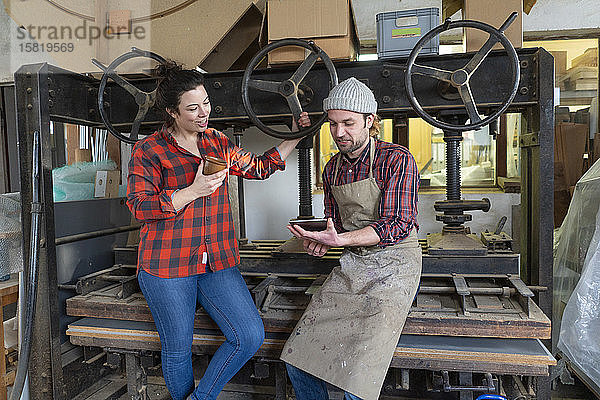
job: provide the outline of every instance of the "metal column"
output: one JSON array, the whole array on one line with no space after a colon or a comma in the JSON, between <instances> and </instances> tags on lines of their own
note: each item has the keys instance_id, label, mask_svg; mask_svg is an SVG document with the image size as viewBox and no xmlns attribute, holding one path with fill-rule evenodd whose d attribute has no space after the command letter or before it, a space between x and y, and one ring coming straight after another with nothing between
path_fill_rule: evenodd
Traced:
<instances>
[{"instance_id":1,"label":"metal column","mask_svg":"<svg viewBox=\"0 0 600 400\"><path fill-rule=\"evenodd\" d=\"M545 77L553 76L553 63L552 56L545 52L538 52L532 61L535 65L529 65L521 60L521 68L532 68L538 72L536 79L538 93L531 93L537 96L538 102L525 117L527 124L526 134L522 134L519 140L521 151L521 233L521 278L527 284L544 286L549 289L538 294L537 302L544 313L552 321L553 265L553 252L552 248L554 208L554 100L553 81ZM539 377L537 381L537 399L550 399L550 377ZM524 86L521 90L537 90ZM547 347L552 348L548 342Z\"/></svg>"},{"instance_id":2,"label":"metal column","mask_svg":"<svg viewBox=\"0 0 600 400\"><path fill-rule=\"evenodd\" d=\"M29 232L31 224L31 202L32 198L31 163L27 161L32 159L33 137L35 131L40 132L41 192L43 213L40 241L45 244L40 246L39 259L39 280L37 290L37 304L34 323L29 370L30 398L38 400L52 399L56 400L65 398L61 360L59 326L58 294L54 224L54 211L52 177L52 157L49 127L49 108L48 87L53 77L48 71L48 64L33 64L21 67L15 74L15 93L17 109L24 111L17 114L17 128L19 144L22 221L23 232ZM24 253L28 255L30 244L28 235L23 235ZM25 260L26 273L30 267Z\"/></svg>"},{"instance_id":3,"label":"metal column","mask_svg":"<svg viewBox=\"0 0 600 400\"><path fill-rule=\"evenodd\" d=\"M521 277L527 284L544 286L549 289L539 294L538 303L543 312L552 320L552 290L553 258L552 251L554 192L554 167L553 163L554 145L554 122L553 83L551 79L541 79L553 74L552 56L545 52L538 52L531 62L539 65L530 65L521 61L521 68L531 68L538 71L537 86L538 93L534 93L539 100L525 117L527 121L527 133L521 135L519 141L521 149L521 181L522 186L521 207L522 228L521 245ZM525 86L520 90L536 90L535 86L529 89Z\"/></svg>"}]
</instances>

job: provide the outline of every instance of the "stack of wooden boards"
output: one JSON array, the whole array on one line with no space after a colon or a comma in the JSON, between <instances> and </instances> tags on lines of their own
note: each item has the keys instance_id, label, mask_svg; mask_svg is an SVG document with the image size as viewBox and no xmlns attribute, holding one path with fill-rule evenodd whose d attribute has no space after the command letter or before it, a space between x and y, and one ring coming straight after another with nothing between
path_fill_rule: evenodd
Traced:
<instances>
[{"instance_id":1,"label":"stack of wooden boards","mask_svg":"<svg viewBox=\"0 0 600 400\"><path fill-rule=\"evenodd\" d=\"M598 48L589 48L581 55L573 59L571 64L571 68L567 69L563 75L558 78L558 83L561 89L569 91L592 90L597 90L598 86Z\"/></svg>"}]
</instances>

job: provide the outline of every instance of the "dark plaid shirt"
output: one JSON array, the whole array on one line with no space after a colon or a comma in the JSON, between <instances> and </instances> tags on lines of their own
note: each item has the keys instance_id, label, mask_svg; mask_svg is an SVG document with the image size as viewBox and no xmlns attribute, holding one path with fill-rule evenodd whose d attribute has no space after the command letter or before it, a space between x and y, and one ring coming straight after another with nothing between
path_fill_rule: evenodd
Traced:
<instances>
[{"instance_id":1,"label":"dark plaid shirt","mask_svg":"<svg viewBox=\"0 0 600 400\"><path fill-rule=\"evenodd\" d=\"M381 201L379 207L379 221L370 224L381 239L378 246L385 247L398 243L407 237L413 227L418 229L417 218L417 201L419 182L419 174L417 165L411 153L403 146L382 141L376 140L375 156L373 166L373 175L381 192ZM335 186L354 182L368 178L370 162L369 157L370 143L357 159L351 162L339 153L330 159L323 172L325 218L333 218L338 233L343 231L339 210L331 192L331 186ZM333 183L336 161L341 155L342 159L336 182Z\"/></svg>"},{"instance_id":2,"label":"dark plaid shirt","mask_svg":"<svg viewBox=\"0 0 600 400\"><path fill-rule=\"evenodd\" d=\"M215 272L239 264L240 259L228 197L227 179L212 195L199 198L177 211L173 207L171 196L176 190L185 188L193 182L201 159L179 146L164 126L160 131L156 132L135 145L129 165L127 204L137 220L141 221L138 267L153 275L166 278L184 277L206 272L206 266L203 262L203 252L207 253L208 267ZM236 146L221 132L210 128L199 134L198 147L202 155L220 157L228 162L230 174L252 179L266 179L274 172L285 168L284 162L274 147L261 156L257 156Z\"/></svg>"}]
</instances>

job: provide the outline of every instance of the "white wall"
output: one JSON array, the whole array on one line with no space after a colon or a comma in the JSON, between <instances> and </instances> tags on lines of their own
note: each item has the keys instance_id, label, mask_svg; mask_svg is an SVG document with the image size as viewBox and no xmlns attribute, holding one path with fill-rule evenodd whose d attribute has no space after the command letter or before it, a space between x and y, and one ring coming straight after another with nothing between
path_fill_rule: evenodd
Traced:
<instances>
[{"instance_id":1,"label":"white wall","mask_svg":"<svg viewBox=\"0 0 600 400\"><path fill-rule=\"evenodd\" d=\"M600 1L596 0L537 0L529 15L523 14L523 32L538 31L549 31L579 29L600 28Z\"/></svg>"},{"instance_id":2,"label":"white wall","mask_svg":"<svg viewBox=\"0 0 600 400\"><path fill-rule=\"evenodd\" d=\"M510 236L512 223L511 211L512 205L520 203L520 194L510 193L502 193L498 192L490 193L480 192L482 193L471 193L463 194L463 199L474 200L479 200L484 197L490 199L491 207L487 213L480 211L467 212L474 216L471 222L466 223L466 226L470 227L472 233L478 234L486 229L493 231L496 227L499 220L504 216L508 217L503 230ZM418 198L418 215L417 220L419 224L419 238L425 238L428 233L440 232L442 228L442 223L435 220L436 213L433 206L436 201L446 199L445 192L441 193L419 193ZM313 206L316 216L323 216L323 194L315 194L313 197Z\"/></svg>"},{"instance_id":3,"label":"white wall","mask_svg":"<svg viewBox=\"0 0 600 400\"><path fill-rule=\"evenodd\" d=\"M466 212L473 216L473 220L464 224L471 229L471 233L479 233L486 230L493 231L497 225L502 216L506 216L507 220L504 226L503 231L512 236L511 228L512 224L512 205L516 204L520 204L520 194L516 193L485 193L469 193L463 194L462 198L469 200L479 200L485 197L490 200L491 206L489 212L476 211ZM418 204L418 222L420 226L419 234L419 238L424 238L429 233L440 232L442 228L442 223L435 220L435 211L433 207L434 201L445 200L445 193L438 193L434 194L430 193L420 193Z\"/></svg>"},{"instance_id":4,"label":"white wall","mask_svg":"<svg viewBox=\"0 0 600 400\"><path fill-rule=\"evenodd\" d=\"M285 227L290 219L298 217L298 174L297 151L294 151L286 161L286 170L282 172L277 172L265 181L244 180L246 223L246 230L247 238L251 240L268 239L287 239L292 236ZM480 199L485 196L490 199L492 206L489 212L485 213L480 211L470 212L473 216L473 221L466 224L473 233L478 233L486 229L493 230L502 216L507 216L508 220L505 225L504 231L511 235L511 205L520 203L520 194L494 193L467 193L462 195L464 199ZM445 199L445 193L419 193L418 220L420 226L419 237L424 238L428 232L441 232L442 223L436 221L433 206L434 201ZM246 130L242 139L242 148L260 154L269 148L278 144L281 140L270 137L253 127ZM323 217L323 193L313 194L313 216L318 217ZM232 137L231 132L227 131L228 136Z\"/></svg>"},{"instance_id":5,"label":"white wall","mask_svg":"<svg viewBox=\"0 0 600 400\"><path fill-rule=\"evenodd\" d=\"M250 240L265 239L287 239L292 236L285 227L290 219L296 218L298 214L298 153L295 149L286 161L286 169L275 173L266 180L244 180L246 224L246 235ZM281 140L273 138L263 133L254 127L245 130L242 139L242 147L257 154L261 154L268 149L279 144ZM228 130L226 134L233 138L232 132ZM284 130L285 128L275 126L272 128Z\"/></svg>"}]
</instances>

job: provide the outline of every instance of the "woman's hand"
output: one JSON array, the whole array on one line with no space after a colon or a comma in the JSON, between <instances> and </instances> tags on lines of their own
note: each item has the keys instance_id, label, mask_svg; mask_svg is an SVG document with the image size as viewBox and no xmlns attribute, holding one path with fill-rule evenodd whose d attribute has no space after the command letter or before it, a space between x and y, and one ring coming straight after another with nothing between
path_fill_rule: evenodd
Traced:
<instances>
[{"instance_id":1,"label":"woman's hand","mask_svg":"<svg viewBox=\"0 0 600 400\"><path fill-rule=\"evenodd\" d=\"M303 128L306 128L311 125L310 117L306 111L305 111L300 114L300 116L297 122L293 117L292 120L292 126L291 131L294 132L298 132L299 130L299 126Z\"/></svg>"},{"instance_id":2,"label":"woman's hand","mask_svg":"<svg viewBox=\"0 0 600 400\"><path fill-rule=\"evenodd\" d=\"M202 197L210 195L214 192L222 185L224 180L227 175L228 170L227 168L214 174L208 175L203 175L204 160L201 160L195 177L193 182L188 188L193 191L196 197Z\"/></svg>"},{"instance_id":3,"label":"woman's hand","mask_svg":"<svg viewBox=\"0 0 600 400\"><path fill-rule=\"evenodd\" d=\"M285 140L280 143L278 147L281 158L285 160L303 138L300 138ZM307 112L302 112L299 117L298 124L292 117L292 132L298 132L299 130L298 125L303 128L305 128L311 125L311 122Z\"/></svg>"}]
</instances>

